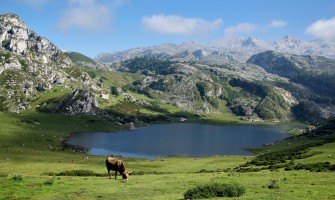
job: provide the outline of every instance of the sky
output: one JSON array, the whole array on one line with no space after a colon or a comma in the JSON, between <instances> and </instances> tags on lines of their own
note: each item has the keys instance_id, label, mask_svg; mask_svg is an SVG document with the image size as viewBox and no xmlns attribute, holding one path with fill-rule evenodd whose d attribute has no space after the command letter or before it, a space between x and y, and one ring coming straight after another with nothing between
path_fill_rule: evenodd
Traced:
<instances>
[{"instance_id":1,"label":"sky","mask_svg":"<svg viewBox=\"0 0 335 200\"><path fill-rule=\"evenodd\" d=\"M335 0L0 0L0 14L12 13L17 15L35 32L49 40L61 49L68 51L76 51L93 58L100 53L108 53L125 50L130 48L151 46L166 43L180 44L188 41L192 41L202 44L221 44L225 41L238 38L251 36L258 37L268 42L278 40L287 35L292 35L303 40L311 40L316 39L331 40L335 39Z\"/></svg>"}]
</instances>

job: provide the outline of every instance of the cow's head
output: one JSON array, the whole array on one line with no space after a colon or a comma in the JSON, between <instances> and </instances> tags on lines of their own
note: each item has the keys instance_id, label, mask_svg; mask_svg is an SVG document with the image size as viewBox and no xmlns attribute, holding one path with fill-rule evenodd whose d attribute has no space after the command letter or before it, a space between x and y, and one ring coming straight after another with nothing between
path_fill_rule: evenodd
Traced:
<instances>
[{"instance_id":1,"label":"cow's head","mask_svg":"<svg viewBox=\"0 0 335 200\"><path fill-rule=\"evenodd\" d=\"M123 180L128 180L129 175L133 172L131 172L126 171L122 173L122 176Z\"/></svg>"}]
</instances>

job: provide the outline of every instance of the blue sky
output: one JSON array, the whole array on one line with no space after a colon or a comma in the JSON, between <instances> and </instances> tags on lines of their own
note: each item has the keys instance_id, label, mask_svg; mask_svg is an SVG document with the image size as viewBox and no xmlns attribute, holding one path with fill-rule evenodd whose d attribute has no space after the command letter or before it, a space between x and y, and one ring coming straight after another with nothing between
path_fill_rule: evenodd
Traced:
<instances>
[{"instance_id":1,"label":"blue sky","mask_svg":"<svg viewBox=\"0 0 335 200\"><path fill-rule=\"evenodd\" d=\"M256 36L266 41L272 41L277 40L287 35L292 35L302 40L323 39L335 39L335 0L329 0L0 0L0 13L15 13L34 31L47 38L61 49L79 52L94 58L98 53L117 51L135 47L141 47L169 43L179 44L186 41L194 41L200 43L219 43L223 41L240 37Z\"/></svg>"}]
</instances>

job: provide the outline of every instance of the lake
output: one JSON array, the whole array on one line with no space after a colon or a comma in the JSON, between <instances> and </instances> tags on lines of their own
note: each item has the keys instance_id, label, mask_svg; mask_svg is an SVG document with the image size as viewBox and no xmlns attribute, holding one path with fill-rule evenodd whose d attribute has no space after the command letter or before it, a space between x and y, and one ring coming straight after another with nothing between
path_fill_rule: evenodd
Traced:
<instances>
[{"instance_id":1,"label":"lake","mask_svg":"<svg viewBox=\"0 0 335 200\"><path fill-rule=\"evenodd\" d=\"M149 158L173 156L205 157L219 155L251 155L252 153L241 149L248 147L257 147L287 138L289 135L284 133L286 130L297 127L286 125L250 126L224 126L197 124L180 123L173 124L157 124L139 128L134 130L123 131L115 133L98 132L94 133L78 133L73 135L67 142L67 144L84 147L88 149L88 154L95 155L120 155L124 157L141 158Z\"/></svg>"}]
</instances>

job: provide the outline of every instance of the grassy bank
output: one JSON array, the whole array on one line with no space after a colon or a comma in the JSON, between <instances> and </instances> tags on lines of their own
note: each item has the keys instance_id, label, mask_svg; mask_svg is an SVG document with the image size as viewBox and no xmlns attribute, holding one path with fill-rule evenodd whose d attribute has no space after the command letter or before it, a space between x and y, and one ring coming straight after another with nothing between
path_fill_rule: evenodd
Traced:
<instances>
[{"instance_id":1,"label":"grassy bank","mask_svg":"<svg viewBox=\"0 0 335 200\"><path fill-rule=\"evenodd\" d=\"M32 111L27 111L19 114L0 113L0 188L0 199L133 199L182 199L184 194L188 189L198 185L215 182L220 183L238 183L246 189L245 194L237 199L334 199L335 172L311 172L304 170L285 171L281 169L273 171L269 170L263 170L259 172L252 172L242 173L234 171L233 169L253 159L255 156L225 156L202 158L182 158L178 157L149 159L136 159L124 158L127 169L134 172L128 182L121 181L120 175L117 180L108 179L102 156L93 156L63 148L62 143L71 132L114 131L121 130L118 125L110 121L87 116L73 117L54 114L43 114ZM302 163L329 162L335 165L335 143L328 143L320 147L312 147L311 151L319 152L313 156L298 161ZM56 174L68 170L89 170L103 176L56 176ZM288 148L288 143L283 142L264 150L266 151L283 148ZM308 140L294 142L290 141L290 145L298 145ZM268 186L276 186L271 190Z\"/></svg>"}]
</instances>

